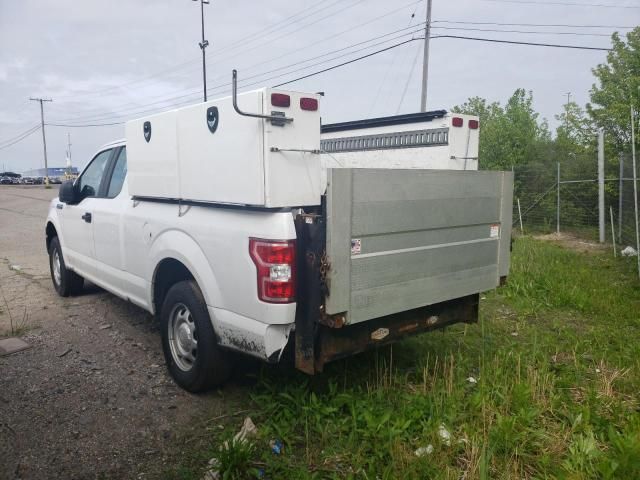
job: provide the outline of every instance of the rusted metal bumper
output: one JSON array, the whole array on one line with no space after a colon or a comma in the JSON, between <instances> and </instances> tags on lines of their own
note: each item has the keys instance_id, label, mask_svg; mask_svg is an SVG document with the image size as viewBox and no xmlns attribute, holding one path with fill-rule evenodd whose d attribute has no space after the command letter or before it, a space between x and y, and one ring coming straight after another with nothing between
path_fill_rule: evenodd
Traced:
<instances>
[{"instance_id":1,"label":"rusted metal bumper","mask_svg":"<svg viewBox=\"0 0 640 480\"><path fill-rule=\"evenodd\" d=\"M318 323L313 340L304 351L297 348L295 362L297 368L309 374L322 372L324 365L329 362L363 352L374 347L390 344L410 336L442 328L459 322L473 323L478 321L478 311L479 295L476 294L458 299L416 309L334 329ZM300 337L296 334L296 340Z\"/></svg>"},{"instance_id":2,"label":"rusted metal bumper","mask_svg":"<svg viewBox=\"0 0 640 480\"><path fill-rule=\"evenodd\" d=\"M316 337L314 371L321 372L326 363L362 352L374 347L390 344L412 335L423 333L461 322L470 323L477 322L478 314L479 294L395 314L339 328L331 328L319 324Z\"/></svg>"}]
</instances>

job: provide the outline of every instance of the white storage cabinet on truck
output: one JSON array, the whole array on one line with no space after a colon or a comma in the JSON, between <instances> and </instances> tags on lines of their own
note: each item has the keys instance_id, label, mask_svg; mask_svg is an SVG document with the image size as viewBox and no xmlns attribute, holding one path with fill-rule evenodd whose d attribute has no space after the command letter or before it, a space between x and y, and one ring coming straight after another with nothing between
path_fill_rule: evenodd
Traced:
<instances>
[{"instance_id":1,"label":"white storage cabinet on truck","mask_svg":"<svg viewBox=\"0 0 640 480\"><path fill-rule=\"evenodd\" d=\"M65 182L51 204L45 229L53 286L62 297L80 291L84 278L160 317L163 350L170 374L185 390L200 391L225 381L231 369L229 351L237 351L271 362L279 362L288 344L294 351L296 368L311 374L321 371L327 362L414 334L460 322L477 322L479 293L496 287L508 274L511 221L512 180L510 172L477 172L478 119L440 111L328 125L320 126L318 96L268 88L229 97L128 122L125 139L102 147L74 182Z\"/></svg>"}]
</instances>

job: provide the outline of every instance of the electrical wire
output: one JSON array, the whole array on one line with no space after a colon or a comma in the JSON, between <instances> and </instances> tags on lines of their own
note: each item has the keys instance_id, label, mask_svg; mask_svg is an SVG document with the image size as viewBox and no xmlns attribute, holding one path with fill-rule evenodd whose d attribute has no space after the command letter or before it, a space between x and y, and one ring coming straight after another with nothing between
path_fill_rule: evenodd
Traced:
<instances>
[{"instance_id":1,"label":"electrical wire","mask_svg":"<svg viewBox=\"0 0 640 480\"><path fill-rule=\"evenodd\" d=\"M161 70L152 74L122 84L116 85L94 92L77 93L72 95L57 96L56 99L75 98L79 96L100 96L104 93L113 91L137 83L169 73L176 71L189 64L199 64L202 59L198 58L180 63L166 69ZM317 9L329 0L322 0L310 8L306 8L276 23L264 28L258 30L244 37L230 45L227 49L242 45L244 40L248 38L252 41L260 34L265 34L270 30L277 27L291 19L306 12ZM334 0L330 5L322 8L329 8L341 0ZM298 21L309 16L308 15L294 21ZM312 15L318 12L313 12Z\"/></svg>"},{"instance_id":2,"label":"electrical wire","mask_svg":"<svg viewBox=\"0 0 640 480\"><path fill-rule=\"evenodd\" d=\"M396 110L396 115L399 114L401 108L403 103L414 71L418 61L419 55L422 49L418 45L413 61L411 68L404 87L402 93L398 106Z\"/></svg>"},{"instance_id":3,"label":"electrical wire","mask_svg":"<svg viewBox=\"0 0 640 480\"><path fill-rule=\"evenodd\" d=\"M430 39L446 38L476 41L522 45L536 46L560 48L601 51L611 51L611 49L607 48L583 46L556 44L541 43L517 41L513 41L505 40L471 37L451 35L440 35L436 36L431 36Z\"/></svg>"},{"instance_id":4,"label":"electrical wire","mask_svg":"<svg viewBox=\"0 0 640 480\"><path fill-rule=\"evenodd\" d=\"M376 93L373 97L373 100L370 106L368 114L371 115L373 108L377 105L377 101L383 88L387 78L392 70L395 63L397 59L397 56L394 56L391 61L382 78L380 82ZM419 6L416 6L410 18L408 23L408 27L411 27L417 12L418 12ZM423 25L427 22L422 22Z\"/></svg>"},{"instance_id":5,"label":"electrical wire","mask_svg":"<svg viewBox=\"0 0 640 480\"><path fill-rule=\"evenodd\" d=\"M500 33L534 34L551 35L562 35L585 36L589 36L610 37L610 34L598 33L568 32L561 32L553 31L555 32L533 31L529 30L525 31L521 30L488 29L478 28L454 27L432 26L431 29L449 30L472 31Z\"/></svg>"},{"instance_id":6,"label":"electrical wire","mask_svg":"<svg viewBox=\"0 0 640 480\"><path fill-rule=\"evenodd\" d=\"M23 132L22 136L20 136L7 143L0 145L0 150L7 148L15 144L20 142L39 130L42 126L38 125L32 129L28 130L27 132Z\"/></svg>"},{"instance_id":7,"label":"electrical wire","mask_svg":"<svg viewBox=\"0 0 640 480\"><path fill-rule=\"evenodd\" d=\"M398 47L419 39L420 38L412 38L407 40L362 56L315 72L275 85L271 88L276 88L282 86L302 80L344 66L361 60L384 52Z\"/></svg>"},{"instance_id":8,"label":"electrical wire","mask_svg":"<svg viewBox=\"0 0 640 480\"><path fill-rule=\"evenodd\" d=\"M244 70L251 70L261 65L272 62L291 55L299 51L307 50L317 44L321 44L326 40L331 40L346 33L350 33L367 25L384 18L406 8L423 2L425 0L415 0L401 6L387 11L365 22L361 22L355 27L344 30L326 37L315 42L311 45L306 45L278 56L270 58L249 66ZM150 97L153 98L160 98L160 100L142 105L135 105L130 102L114 107L118 111L123 108L125 109L130 106L135 109L143 106L155 104L161 104L174 99L200 96L202 87L198 86L190 89L174 91L175 93L188 92L182 95L175 95L171 97L162 96ZM85 110L81 116L60 120L56 120L60 122L73 121L79 120L82 121L91 121L97 116L102 116L105 111L96 109ZM382 38L407 29L426 23L422 22L415 25L406 27L368 40L372 41L378 38ZM208 89L218 87L212 86L214 81L224 78L223 76L218 76L210 80L207 84ZM320 56L304 60L309 61ZM351 45L352 47L359 44Z\"/></svg>"},{"instance_id":9,"label":"electrical wire","mask_svg":"<svg viewBox=\"0 0 640 480\"><path fill-rule=\"evenodd\" d=\"M352 49L357 46L363 45L407 30L417 28L417 24L410 27L406 27L334 50L297 62L246 77L243 78L243 82L279 71L287 69L310 62L310 61ZM171 101L186 98L191 98L200 95L200 89L192 93L171 97L166 97L158 101L136 106L129 109L117 110L106 117L102 114L96 115L74 117L63 120L54 120L59 123L70 122L92 122L120 117L126 114L135 112L141 107L167 103ZM312 64L281 74L280 76L293 73L298 71L325 63L395 40L417 33L419 30L411 30L395 37L389 38L381 42L369 45L323 61ZM218 85L208 85L211 91L230 86L230 82L225 82Z\"/></svg>"},{"instance_id":10,"label":"electrical wire","mask_svg":"<svg viewBox=\"0 0 640 480\"><path fill-rule=\"evenodd\" d=\"M603 51L609 51L610 49L606 48L571 45L542 43L515 41L450 35L439 35L430 37L431 39L448 38L475 41L521 45L562 48ZM409 39L344 62L280 83L272 86L275 88L283 86L333 70L399 47L416 40L424 40L420 37L414 37ZM277 78L292 72L287 72L276 76L258 81L248 85L244 85L244 87L251 86L257 83L263 83L274 78ZM59 124L54 126L82 127L80 126L102 126L108 124L91 124L63 125ZM119 121L117 124L123 123Z\"/></svg>"},{"instance_id":11,"label":"electrical wire","mask_svg":"<svg viewBox=\"0 0 640 480\"><path fill-rule=\"evenodd\" d=\"M9 138L4 140L0 141L0 145L10 142L19 137L20 137L29 132L40 127L40 123L38 123L33 125L24 131L15 135L15 136Z\"/></svg>"},{"instance_id":12,"label":"electrical wire","mask_svg":"<svg viewBox=\"0 0 640 480\"><path fill-rule=\"evenodd\" d=\"M535 5L564 6L594 7L607 8L637 9L640 9L640 6L619 5L603 4L584 3L564 2L542 2L530 0L524 0L520 1L516 0L480 0L485 1L501 3L506 3L526 5L529 4Z\"/></svg>"},{"instance_id":13,"label":"electrical wire","mask_svg":"<svg viewBox=\"0 0 640 480\"><path fill-rule=\"evenodd\" d=\"M608 28L631 29L636 28L631 26L609 25L595 25L573 24L548 24L526 23L512 23L490 22L459 21L443 20L433 20L432 23L462 24L469 25L485 25L508 26L542 27L556 27L579 28Z\"/></svg>"}]
</instances>

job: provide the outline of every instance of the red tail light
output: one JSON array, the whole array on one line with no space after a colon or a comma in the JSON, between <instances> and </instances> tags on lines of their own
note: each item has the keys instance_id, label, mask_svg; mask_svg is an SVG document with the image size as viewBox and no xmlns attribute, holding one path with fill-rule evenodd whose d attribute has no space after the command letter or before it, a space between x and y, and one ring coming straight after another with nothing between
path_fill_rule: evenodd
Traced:
<instances>
[{"instance_id":1,"label":"red tail light","mask_svg":"<svg viewBox=\"0 0 640 480\"><path fill-rule=\"evenodd\" d=\"M314 98L303 97L301 98L300 99L300 108L303 110L313 111L317 111L318 107L318 100Z\"/></svg>"},{"instance_id":2,"label":"red tail light","mask_svg":"<svg viewBox=\"0 0 640 480\"><path fill-rule=\"evenodd\" d=\"M479 121L477 120L471 119L473 120L469 120L468 124L470 129L478 129L479 127Z\"/></svg>"},{"instance_id":3,"label":"red tail light","mask_svg":"<svg viewBox=\"0 0 640 480\"><path fill-rule=\"evenodd\" d=\"M270 303L290 303L295 301L295 240L266 240L254 238L250 238L249 253L257 269L258 296L260 300Z\"/></svg>"},{"instance_id":4,"label":"red tail light","mask_svg":"<svg viewBox=\"0 0 640 480\"><path fill-rule=\"evenodd\" d=\"M464 122L463 123L463 118L459 117L452 117L452 126L457 127L462 127Z\"/></svg>"},{"instance_id":5,"label":"red tail light","mask_svg":"<svg viewBox=\"0 0 640 480\"><path fill-rule=\"evenodd\" d=\"M271 102L272 106L281 107L289 107L290 105L290 96L285 94L277 93L272 93L271 96Z\"/></svg>"}]
</instances>

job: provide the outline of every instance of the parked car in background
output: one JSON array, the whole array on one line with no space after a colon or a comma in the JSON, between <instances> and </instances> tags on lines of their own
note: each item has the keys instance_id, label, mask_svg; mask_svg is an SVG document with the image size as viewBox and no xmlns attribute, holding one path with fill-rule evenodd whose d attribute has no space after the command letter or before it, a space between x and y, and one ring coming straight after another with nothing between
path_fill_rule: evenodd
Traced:
<instances>
[{"instance_id":1,"label":"parked car in background","mask_svg":"<svg viewBox=\"0 0 640 480\"><path fill-rule=\"evenodd\" d=\"M26 185L32 185L35 183L33 178L31 177L23 177L22 179L22 183Z\"/></svg>"},{"instance_id":2,"label":"parked car in background","mask_svg":"<svg viewBox=\"0 0 640 480\"><path fill-rule=\"evenodd\" d=\"M11 178L7 177L3 177L1 178L0 179L0 184L10 184L12 183Z\"/></svg>"}]
</instances>

